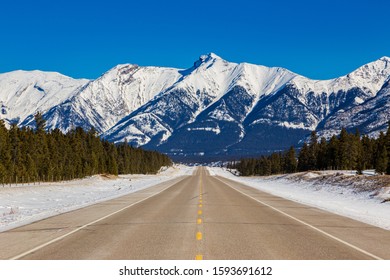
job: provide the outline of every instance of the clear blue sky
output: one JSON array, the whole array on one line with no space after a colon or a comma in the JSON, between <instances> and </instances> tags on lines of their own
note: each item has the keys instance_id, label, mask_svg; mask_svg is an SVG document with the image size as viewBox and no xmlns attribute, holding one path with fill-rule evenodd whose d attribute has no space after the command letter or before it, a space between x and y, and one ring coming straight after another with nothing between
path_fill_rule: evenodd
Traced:
<instances>
[{"instance_id":1,"label":"clear blue sky","mask_svg":"<svg viewBox=\"0 0 390 280\"><path fill-rule=\"evenodd\" d=\"M226 0L222 1L202 0L191 1L151 0L109 0L105 1L43 0L4 0L0 7L0 73L19 69L55 71L77 78L95 78L114 66L121 63L188 68L202 54L213 52L225 59L234 62L247 62L269 66L281 66L311 78L326 79L343 75L366 63L384 56L390 56L390 27L389 12L390 4L389 0L351 1L336 0L286 1Z\"/></svg>"}]
</instances>

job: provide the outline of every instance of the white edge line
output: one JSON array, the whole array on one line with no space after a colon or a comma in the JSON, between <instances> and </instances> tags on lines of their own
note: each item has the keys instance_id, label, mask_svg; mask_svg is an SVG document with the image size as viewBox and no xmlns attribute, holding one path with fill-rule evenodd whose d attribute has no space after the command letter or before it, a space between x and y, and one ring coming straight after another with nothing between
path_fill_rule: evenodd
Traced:
<instances>
[{"instance_id":1,"label":"white edge line","mask_svg":"<svg viewBox=\"0 0 390 280\"><path fill-rule=\"evenodd\" d=\"M381 258L360 248L341 239L322 230L308 223L303 221L272 206L253 197L237 189L228 183L223 181L215 176L213 177L225 184L236 191L250 198L263 205L268 207L277 212L306 226L325 235L330 238L335 240L364 254L369 256L377 260L385 260Z\"/></svg>"},{"instance_id":2,"label":"white edge line","mask_svg":"<svg viewBox=\"0 0 390 280\"><path fill-rule=\"evenodd\" d=\"M68 233L51 240L51 241L47 242L27 251L11 258L8 260L17 260L23 257L41 249L58 241L64 239L64 238L73 234L91 225L101 221L112 216L125 210L133 206L142 202L159 194L175 185L179 182L175 182L162 190L152 195L145 198L130 205L128 205L118 210L98 219L88 223Z\"/></svg>"}]
</instances>

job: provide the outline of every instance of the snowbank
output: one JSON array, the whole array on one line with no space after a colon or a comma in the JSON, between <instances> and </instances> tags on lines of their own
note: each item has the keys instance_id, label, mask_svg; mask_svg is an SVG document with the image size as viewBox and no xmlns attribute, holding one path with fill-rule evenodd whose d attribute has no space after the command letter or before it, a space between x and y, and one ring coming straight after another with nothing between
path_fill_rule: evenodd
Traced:
<instances>
[{"instance_id":1,"label":"snowbank","mask_svg":"<svg viewBox=\"0 0 390 280\"><path fill-rule=\"evenodd\" d=\"M386 176L357 176L352 172L339 172L335 171L323 172L313 172L301 173L290 175L279 175L263 177L238 177L234 175L227 170L215 167L208 167L210 175L221 176L237 181L257 189L291 200L351 218L369 224L390 230L390 179Z\"/></svg>"}]
</instances>

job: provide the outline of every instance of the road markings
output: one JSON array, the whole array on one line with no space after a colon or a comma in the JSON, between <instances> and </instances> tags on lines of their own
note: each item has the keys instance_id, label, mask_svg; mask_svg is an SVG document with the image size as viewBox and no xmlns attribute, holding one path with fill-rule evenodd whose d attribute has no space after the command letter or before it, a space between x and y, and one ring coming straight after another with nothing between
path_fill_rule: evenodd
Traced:
<instances>
[{"instance_id":1,"label":"road markings","mask_svg":"<svg viewBox=\"0 0 390 280\"><path fill-rule=\"evenodd\" d=\"M156 193L132 204L124 207L112 213L93 221L86 224L68 233L58 237L50 241L33 248L25 252L15 256L9 259L10 260L16 260L35 252L54 243L63 239L85 228L101 221L125 210L144 201L160 194L161 193L177 184L179 182L176 182L171 185Z\"/></svg>"},{"instance_id":2,"label":"road markings","mask_svg":"<svg viewBox=\"0 0 390 280\"><path fill-rule=\"evenodd\" d=\"M198 187L199 189L199 198L198 209L197 214L198 212L197 225L196 240L198 241L196 246L197 248L197 253L199 253L195 256L195 260L203 260L203 255L201 254L203 250L203 243L202 239L203 237L202 232L203 228L202 219L202 215L203 213L202 208L203 198L202 200L203 186L203 173L201 170Z\"/></svg>"},{"instance_id":3,"label":"road markings","mask_svg":"<svg viewBox=\"0 0 390 280\"><path fill-rule=\"evenodd\" d=\"M324 231L314 226L295 217L266 203L259 200L237 189L228 183L225 182L215 176L214 178L215 178L228 186L238 192L248 197L263 205L268 207L275 211L304 225L314 230L323 234L328 237L337 241L366 255L378 260L383 260L383 259L358 247L343 240Z\"/></svg>"}]
</instances>

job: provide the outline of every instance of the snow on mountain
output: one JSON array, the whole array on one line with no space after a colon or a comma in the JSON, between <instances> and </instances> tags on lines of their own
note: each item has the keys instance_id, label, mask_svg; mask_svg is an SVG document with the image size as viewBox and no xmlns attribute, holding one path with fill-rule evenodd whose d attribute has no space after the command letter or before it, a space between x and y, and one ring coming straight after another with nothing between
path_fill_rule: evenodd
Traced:
<instances>
[{"instance_id":1,"label":"snow on mountain","mask_svg":"<svg viewBox=\"0 0 390 280\"><path fill-rule=\"evenodd\" d=\"M144 104L171 85L181 76L178 69L157 67L140 67L136 65L126 64L124 65L118 65L87 85L77 94L47 111L44 116L50 128L59 128L64 131L66 131L73 127L80 126L86 129L93 127L100 133L104 132L115 124L120 120Z\"/></svg>"},{"instance_id":2,"label":"snow on mountain","mask_svg":"<svg viewBox=\"0 0 390 280\"><path fill-rule=\"evenodd\" d=\"M328 137L339 132L343 127L351 131L359 129L360 133L366 134L372 137L377 137L381 131L387 130L388 122L390 119L390 79L389 79L375 97L371 98L364 102L347 110L341 110L329 118L324 121L321 127L320 134L322 136Z\"/></svg>"},{"instance_id":3,"label":"snow on mountain","mask_svg":"<svg viewBox=\"0 0 390 280\"><path fill-rule=\"evenodd\" d=\"M312 80L298 75L286 84L284 89L280 92L279 101L275 96L272 103L264 104L260 104L261 111L256 115L251 117L254 125L260 123L267 123L292 128L300 128L314 130L323 119L339 110L358 105L375 96L382 86L390 74L390 69L389 58L384 57L376 61L365 65L345 76L336 79L320 81L321 80ZM295 110L290 109L295 108Z\"/></svg>"},{"instance_id":4,"label":"snow on mountain","mask_svg":"<svg viewBox=\"0 0 390 280\"><path fill-rule=\"evenodd\" d=\"M361 132L376 135L388 125L390 104L389 95L390 58L384 57L365 65L342 77L329 80L312 80L278 67L267 67L253 64L228 62L215 54L202 55L188 70L158 67L141 67L131 64L118 65L94 81L76 80L54 73L18 71L0 75L0 101L2 106L1 117L8 121L15 121L21 125L33 125L33 114L38 110L43 111L49 129L58 128L65 131L78 126L88 129L94 127L104 138L114 142L122 142L126 140L133 145L162 151L174 157L198 157L209 158L232 157L260 154L285 149L300 142L314 129L324 136L339 132L342 127L352 130L358 128Z\"/></svg>"},{"instance_id":5,"label":"snow on mountain","mask_svg":"<svg viewBox=\"0 0 390 280\"><path fill-rule=\"evenodd\" d=\"M345 111L363 104L376 96L390 75L389 58L385 57L361 67L347 75L336 79L321 81L308 79L282 68L272 68L244 63L231 63L211 53L199 58L190 69L181 71L182 77L164 92L120 121L103 135L108 140L118 142L127 141L133 145L160 150L173 156L186 157L208 155L249 155L283 149L304 139L311 130L324 128L324 123ZM378 125L374 125L374 130L382 129L388 118L382 114L383 118L377 120Z\"/></svg>"},{"instance_id":6,"label":"snow on mountain","mask_svg":"<svg viewBox=\"0 0 390 280\"><path fill-rule=\"evenodd\" d=\"M158 97L123 120L105 134L108 139L117 142L127 139L135 145L145 145L151 141L159 145L163 143L171 136L172 132L196 121L196 127L186 127L187 131L219 131L214 124L210 129L209 123L199 126L199 118L220 121L231 121L240 123L261 95L268 95L280 88L280 87L296 75L283 68L270 68L244 63L240 64L228 62L214 54L210 53L199 58L191 68L180 72L184 76ZM235 109L233 93L239 88L243 88L248 95L245 105ZM131 135L135 130L137 135Z\"/></svg>"},{"instance_id":7,"label":"snow on mountain","mask_svg":"<svg viewBox=\"0 0 390 280\"><path fill-rule=\"evenodd\" d=\"M380 59L362 66L349 74L339 78L328 80L311 80L302 76L298 76L291 81L295 85L298 90L304 94L311 92L315 92L320 93L324 92L328 94L341 91L346 91L355 87L366 89L366 91L371 97L375 96L389 76L390 72L390 58L386 57L379 58Z\"/></svg>"},{"instance_id":8,"label":"snow on mountain","mask_svg":"<svg viewBox=\"0 0 390 280\"><path fill-rule=\"evenodd\" d=\"M0 118L6 121L6 123L19 123L25 119L28 115L36 113L38 111L45 111L71 97L75 95L79 89L90 81L83 79L75 79L53 72L31 71L15 71L7 73L0 74L0 103L1 109L0 114Z\"/></svg>"}]
</instances>

